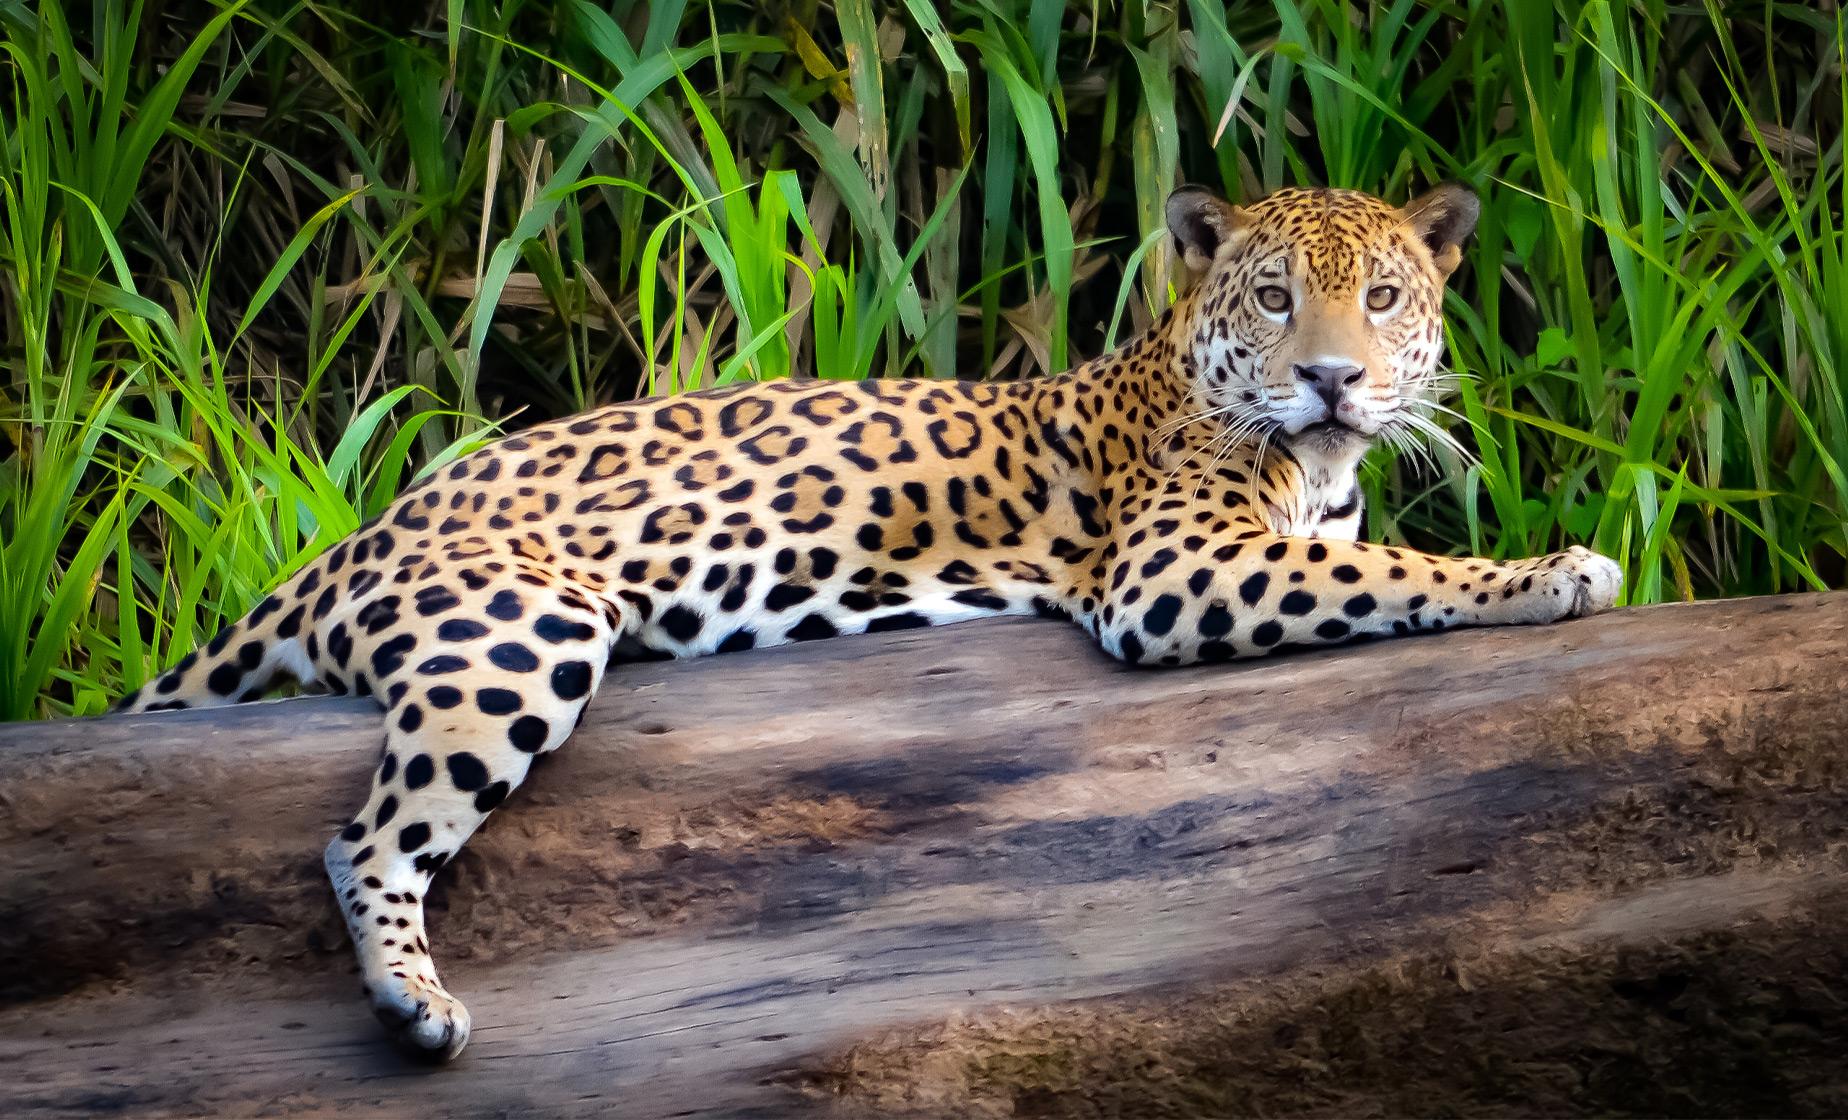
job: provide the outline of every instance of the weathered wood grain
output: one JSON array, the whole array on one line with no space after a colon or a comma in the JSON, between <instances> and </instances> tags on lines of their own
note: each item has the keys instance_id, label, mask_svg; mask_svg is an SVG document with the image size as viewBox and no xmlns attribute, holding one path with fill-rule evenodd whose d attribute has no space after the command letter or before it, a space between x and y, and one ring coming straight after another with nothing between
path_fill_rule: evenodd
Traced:
<instances>
[{"instance_id":1,"label":"weathered wood grain","mask_svg":"<svg viewBox=\"0 0 1848 1120\"><path fill-rule=\"evenodd\" d=\"M363 701L301 700L208 711L0 729L0 1112L401 1112L425 1098L445 1113L761 1114L813 1106L813 1081L789 1074L884 1028L1000 1005L1168 991L1467 946L1520 946L1547 936L1640 943L1801 909L1841 887L1848 826L1848 593L1629 611L1557 627L1463 633L1206 670L1125 670L1062 624L1013 621L827 642L682 665L626 665L611 678L578 735L469 846L433 897L433 951L478 1026L462 1062L437 1072L405 1065L384 1048L359 999L318 863L321 845L360 800L379 745L379 720Z\"/></svg>"}]
</instances>

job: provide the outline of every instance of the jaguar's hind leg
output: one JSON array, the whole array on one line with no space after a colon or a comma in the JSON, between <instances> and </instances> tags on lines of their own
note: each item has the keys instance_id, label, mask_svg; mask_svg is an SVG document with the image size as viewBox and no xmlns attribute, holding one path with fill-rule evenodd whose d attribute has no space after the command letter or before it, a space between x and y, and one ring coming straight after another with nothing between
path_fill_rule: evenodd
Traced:
<instances>
[{"instance_id":1,"label":"jaguar's hind leg","mask_svg":"<svg viewBox=\"0 0 1848 1120\"><path fill-rule=\"evenodd\" d=\"M391 703L384 754L365 807L326 848L325 863L353 940L367 997L382 1022L412 1048L438 1058L455 1057L467 1042L471 1017L439 980L426 933L422 900L435 873L525 778L534 756L558 748L570 734L601 679L611 645L611 619L566 607L524 589L500 599L502 620L518 606L518 620L489 629L457 613L436 626L388 682Z\"/></svg>"}]
</instances>

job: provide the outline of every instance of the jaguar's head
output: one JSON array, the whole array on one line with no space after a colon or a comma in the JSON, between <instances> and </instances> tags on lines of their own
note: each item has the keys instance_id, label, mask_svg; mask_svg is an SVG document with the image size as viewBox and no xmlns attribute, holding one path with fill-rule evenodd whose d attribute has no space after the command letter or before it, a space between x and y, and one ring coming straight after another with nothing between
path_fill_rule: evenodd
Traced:
<instances>
[{"instance_id":1,"label":"jaguar's head","mask_svg":"<svg viewBox=\"0 0 1848 1120\"><path fill-rule=\"evenodd\" d=\"M1179 254L1199 279L1191 316L1175 341L1183 348L1197 405L1240 439L1269 436L1301 454L1337 460L1357 458L1375 438L1438 433L1429 416L1443 350L1442 292L1478 219L1479 202L1466 188L1446 184L1398 208L1365 193L1333 189L1283 189L1247 206L1236 206L1199 187L1182 187L1167 200L1167 217Z\"/></svg>"}]
</instances>

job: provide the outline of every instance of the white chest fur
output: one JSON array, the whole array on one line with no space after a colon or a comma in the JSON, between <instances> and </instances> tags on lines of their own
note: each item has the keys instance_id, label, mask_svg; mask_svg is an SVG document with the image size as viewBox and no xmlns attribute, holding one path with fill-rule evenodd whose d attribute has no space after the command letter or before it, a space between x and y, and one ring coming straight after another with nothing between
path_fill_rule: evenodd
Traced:
<instances>
[{"instance_id":1,"label":"white chest fur","mask_svg":"<svg viewBox=\"0 0 1848 1120\"><path fill-rule=\"evenodd\" d=\"M1357 467L1361 453L1328 455L1298 450L1292 453L1299 472L1299 483L1285 499L1267 503L1266 510L1273 530L1279 535L1352 541L1358 539L1362 518L1362 501L1357 479Z\"/></svg>"}]
</instances>

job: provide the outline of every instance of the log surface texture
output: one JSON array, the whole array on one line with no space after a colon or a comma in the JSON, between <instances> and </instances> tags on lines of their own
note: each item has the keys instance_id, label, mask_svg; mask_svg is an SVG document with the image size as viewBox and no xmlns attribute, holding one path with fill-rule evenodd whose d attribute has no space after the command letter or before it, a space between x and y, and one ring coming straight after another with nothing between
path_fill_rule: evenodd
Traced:
<instances>
[{"instance_id":1,"label":"log surface texture","mask_svg":"<svg viewBox=\"0 0 1848 1120\"><path fill-rule=\"evenodd\" d=\"M447 1069L409 1065L390 1050L364 1007L319 862L321 847L361 801L381 743L379 714L365 700L303 699L194 712L0 728L0 1113L730 1115L966 1108L1078 1111L1050 1088L1000 1102L924 1082L946 1024L1048 1004L1125 1014L1242 984L1272 987L1384 964L1652 946L1811 915L1841 902L1848 834L1848 592L1632 610L1552 627L1473 631L1195 670L1130 670L1108 660L1069 625L1012 619L614 671L582 727L440 877L431 901L434 957L477 1025L467 1054ZM1837 1087L1793 1086L1787 1108L1848 1106Z\"/></svg>"}]
</instances>

